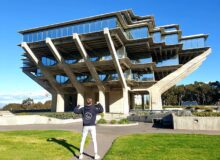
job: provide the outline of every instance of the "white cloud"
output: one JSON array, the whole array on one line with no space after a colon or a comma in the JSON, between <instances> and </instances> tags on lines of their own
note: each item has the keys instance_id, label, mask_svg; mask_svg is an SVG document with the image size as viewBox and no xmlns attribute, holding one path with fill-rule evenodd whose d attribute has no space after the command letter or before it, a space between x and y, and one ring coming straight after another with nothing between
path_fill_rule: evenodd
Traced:
<instances>
[{"instance_id":1,"label":"white cloud","mask_svg":"<svg viewBox=\"0 0 220 160\"><path fill-rule=\"evenodd\" d=\"M35 101L33 102L44 102L48 100L51 100L51 95L47 91L41 90L43 91L27 91L11 92L6 92L8 93L4 92L5 93L0 92L0 102L1 104L16 103L22 103L23 100L27 98L31 98Z\"/></svg>"}]
</instances>

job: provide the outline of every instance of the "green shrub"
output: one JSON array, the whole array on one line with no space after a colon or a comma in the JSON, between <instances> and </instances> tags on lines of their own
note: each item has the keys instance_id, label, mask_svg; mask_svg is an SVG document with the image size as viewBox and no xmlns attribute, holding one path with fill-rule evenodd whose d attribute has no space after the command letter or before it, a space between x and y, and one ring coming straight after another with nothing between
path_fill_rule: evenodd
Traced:
<instances>
[{"instance_id":1,"label":"green shrub","mask_svg":"<svg viewBox=\"0 0 220 160\"><path fill-rule=\"evenodd\" d=\"M99 119L97 123L100 124L106 124L108 122L103 118L100 119L100 121Z\"/></svg>"},{"instance_id":2,"label":"green shrub","mask_svg":"<svg viewBox=\"0 0 220 160\"><path fill-rule=\"evenodd\" d=\"M100 113L101 119L104 119L104 113Z\"/></svg>"},{"instance_id":3,"label":"green shrub","mask_svg":"<svg viewBox=\"0 0 220 160\"><path fill-rule=\"evenodd\" d=\"M118 122L116 120L112 120L111 119L110 124L116 124Z\"/></svg>"},{"instance_id":4,"label":"green shrub","mask_svg":"<svg viewBox=\"0 0 220 160\"><path fill-rule=\"evenodd\" d=\"M220 117L220 112L193 112L193 115L201 117Z\"/></svg>"},{"instance_id":5,"label":"green shrub","mask_svg":"<svg viewBox=\"0 0 220 160\"><path fill-rule=\"evenodd\" d=\"M198 110L198 109L208 111L212 111L212 108L203 106L196 106L195 109Z\"/></svg>"},{"instance_id":6,"label":"green shrub","mask_svg":"<svg viewBox=\"0 0 220 160\"><path fill-rule=\"evenodd\" d=\"M81 118L81 117L80 113L79 115L72 112L23 112L15 114L18 115L37 115L49 117L61 119L74 119Z\"/></svg>"},{"instance_id":7,"label":"green shrub","mask_svg":"<svg viewBox=\"0 0 220 160\"><path fill-rule=\"evenodd\" d=\"M72 112L60 112L62 113L54 112L50 112L46 113L38 114L40 115L50 117L61 119L70 119L73 118L71 119L81 118L81 115L76 114Z\"/></svg>"},{"instance_id":8,"label":"green shrub","mask_svg":"<svg viewBox=\"0 0 220 160\"><path fill-rule=\"evenodd\" d=\"M125 118L120 120L117 122L120 124L128 124L129 122L127 118Z\"/></svg>"}]
</instances>

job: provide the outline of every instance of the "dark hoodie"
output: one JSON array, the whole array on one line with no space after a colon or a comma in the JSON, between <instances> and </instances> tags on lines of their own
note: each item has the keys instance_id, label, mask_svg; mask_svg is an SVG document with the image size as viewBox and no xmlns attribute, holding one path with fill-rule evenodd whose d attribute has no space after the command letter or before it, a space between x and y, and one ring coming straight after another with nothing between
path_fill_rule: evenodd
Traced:
<instances>
[{"instance_id":1,"label":"dark hoodie","mask_svg":"<svg viewBox=\"0 0 220 160\"><path fill-rule=\"evenodd\" d=\"M103 112L103 108L101 104L99 103L95 105L91 105L82 107L79 106L75 107L74 112L74 113L78 114L82 114L83 122L83 126L92 126L96 125L95 123L96 119L96 115L99 113L102 113Z\"/></svg>"}]
</instances>

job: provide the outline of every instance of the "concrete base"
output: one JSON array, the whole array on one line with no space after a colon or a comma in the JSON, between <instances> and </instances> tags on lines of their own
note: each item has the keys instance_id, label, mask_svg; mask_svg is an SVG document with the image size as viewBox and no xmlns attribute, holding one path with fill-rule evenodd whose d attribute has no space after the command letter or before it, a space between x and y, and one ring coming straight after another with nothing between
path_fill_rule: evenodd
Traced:
<instances>
[{"instance_id":1,"label":"concrete base","mask_svg":"<svg viewBox=\"0 0 220 160\"><path fill-rule=\"evenodd\" d=\"M82 121L81 117L80 119L66 119L64 120L48 117L36 115L23 115L21 116L11 116L5 117L7 116L1 117L0 118L0 125L19 125L36 124L64 124L76 122L80 122Z\"/></svg>"}]
</instances>

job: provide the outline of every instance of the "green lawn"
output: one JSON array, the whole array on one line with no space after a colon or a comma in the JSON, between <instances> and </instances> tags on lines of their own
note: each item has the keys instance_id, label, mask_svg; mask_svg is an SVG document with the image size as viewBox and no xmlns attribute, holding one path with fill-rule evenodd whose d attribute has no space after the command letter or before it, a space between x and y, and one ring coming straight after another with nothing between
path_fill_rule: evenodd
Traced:
<instances>
[{"instance_id":1,"label":"green lawn","mask_svg":"<svg viewBox=\"0 0 220 160\"><path fill-rule=\"evenodd\" d=\"M68 160L76 154L78 155L79 151L78 150L81 138L81 136L79 133L75 133L68 131L60 131L54 130L52 131L18 131L0 132L0 159L3 160L59 160ZM88 144L88 139L87 142Z\"/></svg>"},{"instance_id":2,"label":"green lawn","mask_svg":"<svg viewBox=\"0 0 220 160\"><path fill-rule=\"evenodd\" d=\"M120 137L114 142L112 147L104 158L104 160L163 160L220 160L220 136L206 135L202 135L170 134L135 134L137 135L132 135Z\"/></svg>"}]
</instances>

